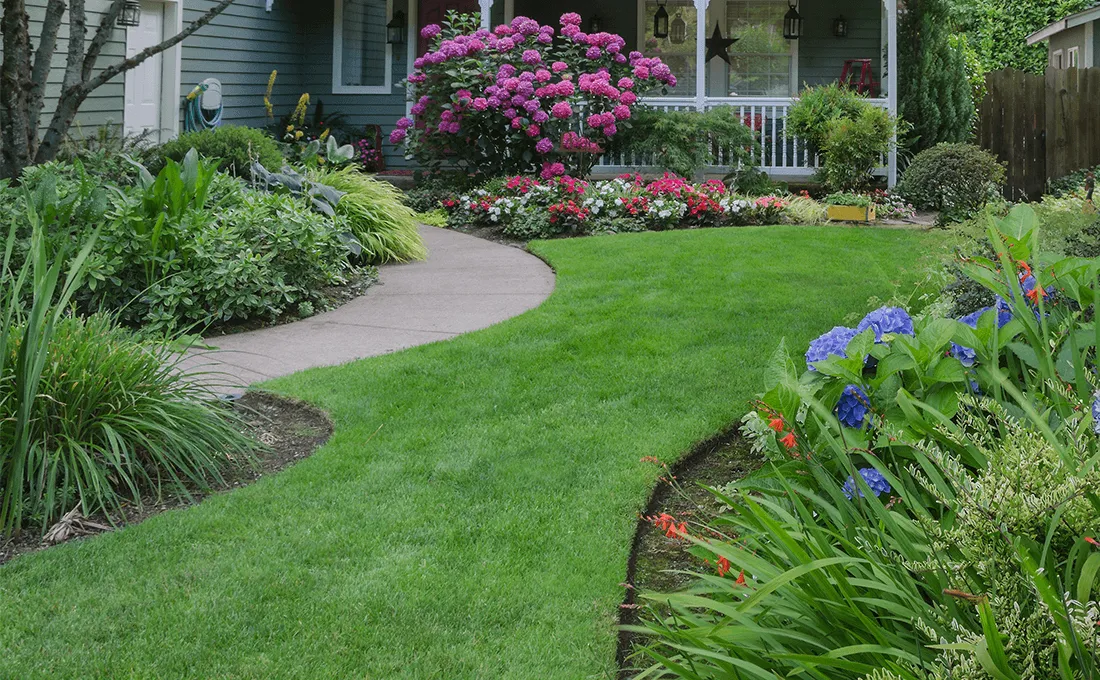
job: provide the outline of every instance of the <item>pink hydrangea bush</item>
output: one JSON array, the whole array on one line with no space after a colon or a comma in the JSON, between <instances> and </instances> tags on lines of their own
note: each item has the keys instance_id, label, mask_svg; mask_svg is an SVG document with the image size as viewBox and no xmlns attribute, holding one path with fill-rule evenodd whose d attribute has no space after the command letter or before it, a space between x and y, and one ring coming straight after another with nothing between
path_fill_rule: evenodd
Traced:
<instances>
[{"instance_id":1,"label":"pink hydrangea bush","mask_svg":"<svg viewBox=\"0 0 1100 680\"><path fill-rule=\"evenodd\" d=\"M508 234L515 224L528 224L533 216L548 215L548 232L538 235L583 234L612 231L658 230L707 226L734 226L754 224L772 224L787 221L788 198L772 195L751 198L735 195L718 179L697 183L669 173L649 181L636 174L624 174L614 179L587 181L567 175L534 176L515 176L489 182L474 191L450 196L442 201L453 225L472 226L497 226ZM525 227L515 232L528 233Z\"/></svg>"},{"instance_id":2,"label":"pink hydrangea bush","mask_svg":"<svg viewBox=\"0 0 1100 680\"><path fill-rule=\"evenodd\" d=\"M411 116L400 119L390 136L391 143L405 145L407 155L423 167L435 170L445 166L467 175L492 176L532 173L545 178L586 174L612 137L628 124L641 95L664 86L674 86L677 80L665 63L637 52L624 53L625 40L620 36L604 32L588 34L580 29L581 17L575 13L562 14L559 30L522 16L491 31L478 27L478 16L449 14L443 25L428 25L421 34L432 41L429 52L414 61L415 70L408 78L413 100Z\"/></svg>"}]
</instances>

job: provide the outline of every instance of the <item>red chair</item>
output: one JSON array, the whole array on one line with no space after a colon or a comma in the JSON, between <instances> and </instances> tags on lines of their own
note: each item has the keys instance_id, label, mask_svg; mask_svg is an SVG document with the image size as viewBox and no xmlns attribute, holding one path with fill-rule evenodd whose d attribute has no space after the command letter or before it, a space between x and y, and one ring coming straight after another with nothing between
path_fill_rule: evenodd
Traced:
<instances>
[{"instance_id":1,"label":"red chair","mask_svg":"<svg viewBox=\"0 0 1100 680\"><path fill-rule=\"evenodd\" d=\"M855 89L858 93L873 96L878 92L879 82L874 79L871 59L847 59L844 63L839 82L844 87Z\"/></svg>"}]
</instances>

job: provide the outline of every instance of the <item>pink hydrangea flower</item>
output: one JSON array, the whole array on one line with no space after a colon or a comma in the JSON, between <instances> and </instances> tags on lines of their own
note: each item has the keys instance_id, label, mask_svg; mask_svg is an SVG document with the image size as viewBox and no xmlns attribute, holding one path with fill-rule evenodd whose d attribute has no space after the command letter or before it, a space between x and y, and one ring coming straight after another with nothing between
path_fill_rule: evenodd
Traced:
<instances>
[{"instance_id":1,"label":"pink hydrangea flower","mask_svg":"<svg viewBox=\"0 0 1100 680\"><path fill-rule=\"evenodd\" d=\"M541 130L539 126L534 123L527 128L526 132L527 136L534 138L539 136L541 134Z\"/></svg>"},{"instance_id":2,"label":"pink hydrangea flower","mask_svg":"<svg viewBox=\"0 0 1100 680\"><path fill-rule=\"evenodd\" d=\"M433 38L441 33L441 27L437 24L428 24L421 29L420 34L422 38L429 39Z\"/></svg>"},{"instance_id":3,"label":"pink hydrangea flower","mask_svg":"<svg viewBox=\"0 0 1100 680\"><path fill-rule=\"evenodd\" d=\"M564 62L560 61L555 61L551 66L552 72L559 73L568 69L568 65Z\"/></svg>"},{"instance_id":4,"label":"pink hydrangea flower","mask_svg":"<svg viewBox=\"0 0 1100 680\"><path fill-rule=\"evenodd\" d=\"M407 134L406 129L398 127L393 130L390 134L389 138L391 143L395 145L401 143L405 139Z\"/></svg>"},{"instance_id":5,"label":"pink hydrangea flower","mask_svg":"<svg viewBox=\"0 0 1100 680\"><path fill-rule=\"evenodd\" d=\"M620 89L624 90L628 90L633 88L634 82L631 78L627 77L623 77L618 80L617 85Z\"/></svg>"},{"instance_id":6,"label":"pink hydrangea flower","mask_svg":"<svg viewBox=\"0 0 1100 680\"><path fill-rule=\"evenodd\" d=\"M487 110L489 107L489 103L487 99L483 97L478 97L473 100L471 105L474 110L479 112Z\"/></svg>"},{"instance_id":7,"label":"pink hydrangea flower","mask_svg":"<svg viewBox=\"0 0 1100 680\"><path fill-rule=\"evenodd\" d=\"M556 102L551 108L550 114L555 118L562 119L569 118L573 112L571 106L566 102Z\"/></svg>"},{"instance_id":8,"label":"pink hydrangea flower","mask_svg":"<svg viewBox=\"0 0 1100 680\"><path fill-rule=\"evenodd\" d=\"M615 124L611 124L603 127L603 134L609 138L617 133L617 129Z\"/></svg>"},{"instance_id":9,"label":"pink hydrangea flower","mask_svg":"<svg viewBox=\"0 0 1100 680\"><path fill-rule=\"evenodd\" d=\"M630 118L631 114L630 108L626 105L620 104L613 108L612 112L616 120L625 120Z\"/></svg>"},{"instance_id":10,"label":"pink hydrangea flower","mask_svg":"<svg viewBox=\"0 0 1100 680\"><path fill-rule=\"evenodd\" d=\"M619 64L623 64L627 62L627 57L620 53L614 55L614 61Z\"/></svg>"},{"instance_id":11,"label":"pink hydrangea flower","mask_svg":"<svg viewBox=\"0 0 1100 680\"><path fill-rule=\"evenodd\" d=\"M553 149L553 143L550 139L546 138L541 138L536 144L535 148L537 152L541 154L545 154L550 153Z\"/></svg>"},{"instance_id":12,"label":"pink hydrangea flower","mask_svg":"<svg viewBox=\"0 0 1100 680\"><path fill-rule=\"evenodd\" d=\"M563 26L570 25L579 26L582 20L581 16L575 12L569 12L561 15L560 22Z\"/></svg>"},{"instance_id":13,"label":"pink hydrangea flower","mask_svg":"<svg viewBox=\"0 0 1100 680\"><path fill-rule=\"evenodd\" d=\"M589 59L596 59L600 57L601 51L599 47L595 46L590 46L586 51L585 56Z\"/></svg>"},{"instance_id":14,"label":"pink hydrangea flower","mask_svg":"<svg viewBox=\"0 0 1100 680\"><path fill-rule=\"evenodd\" d=\"M545 69L538 69L535 73L535 79L539 82L545 82L549 81L552 77L551 72Z\"/></svg>"},{"instance_id":15,"label":"pink hydrangea flower","mask_svg":"<svg viewBox=\"0 0 1100 680\"><path fill-rule=\"evenodd\" d=\"M532 114L532 120L537 123L544 123L548 121L550 117L546 111L540 109L536 111Z\"/></svg>"},{"instance_id":16,"label":"pink hydrangea flower","mask_svg":"<svg viewBox=\"0 0 1100 680\"><path fill-rule=\"evenodd\" d=\"M559 162L551 163L548 162L543 164L540 174L541 179L550 179L554 177L565 175L565 169L563 164Z\"/></svg>"},{"instance_id":17,"label":"pink hydrangea flower","mask_svg":"<svg viewBox=\"0 0 1100 680\"><path fill-rule=\"evenodd\" d=\"M522 119L518 117L513 117L511 121L511 127L514 129L521 129L523 125Z\"/></svg>"},{"instance_id":18,"label":"pink hydrangea flower","mask_svg":"<svg viewBox=\"0 0 1100 680\"><path fill-rule=\"evenodd\" d=\"M527 64L532 65L540 63L542 59L541 54L537 50L531 49L523 51L522 57L522 61Z\"/></svg>"},{"instance_id":19,"label":"pink hydrangea flower","mask_svg":"<svg viewBox=\"0 0 1100 680\"><path fill-rule=\"evenodd\" d=\"M648 67L641 65L639 65L634 68L633 73L635 78L640 79L646 79L650 77L650 71Z\"/></svg>"},{"instance_id":20,"label":"pink hydrangea flower","mask_svg":"<svg viewBox=\"0 0 1100 680\"><path fill-rule=\"evenodd\" d=\"M633 105L637 100L637 95L632 92L624 92L619 96L619 101L623 104L629 105Z\"/></svg>"},{"instance_id":21,"label":"pink hydrangea flower","mask_svg":"<svg viewBox=\"0 0 1100 680\"><path fill-rule=\"evenodd\" d=\"M498 51L503 52L507 52L511 50L515 47L514 41L510 38L503 38L497 42L497 47Z\"/></svg>"},{"instance_id":22,"label":"pink hydrangea flower","mask_svg":"<svg viewBox=\"0 0 1100 680\"><path fill-rule=\"evenodd\" d=\"M413 120L407 117L402 117L397 120L396 124L398 128L403 128L407 129L413 126L414 122Z\"/></svg>"}]
</instances>

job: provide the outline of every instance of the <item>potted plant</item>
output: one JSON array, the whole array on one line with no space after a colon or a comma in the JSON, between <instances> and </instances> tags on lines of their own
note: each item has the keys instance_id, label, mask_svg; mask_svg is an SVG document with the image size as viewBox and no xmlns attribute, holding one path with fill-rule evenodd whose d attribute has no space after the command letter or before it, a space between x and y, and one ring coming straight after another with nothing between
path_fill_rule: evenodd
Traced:
<instances>
[{"instance_id":1,"label":"potted plant","mask_svg":"<svg viewBox=\"0 0 1100 680\"><path fill-rule=\"evenodd\" d=\"M869 196L851 193L832 193L825 198L827 209L827 216L830 221L872 222L876 219L875 206Z\"/></svg>"}]
</instances>

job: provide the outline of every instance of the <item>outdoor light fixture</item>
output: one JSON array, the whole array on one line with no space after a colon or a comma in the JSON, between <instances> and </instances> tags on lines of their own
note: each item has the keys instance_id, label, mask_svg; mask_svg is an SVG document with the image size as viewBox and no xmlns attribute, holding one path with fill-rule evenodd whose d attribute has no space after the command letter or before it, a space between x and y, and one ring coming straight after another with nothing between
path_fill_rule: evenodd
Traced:
<instances>
[{"instance_id":1,"label":"outdoor light fixture","mask_svg":"<svg viewBox=\"0 0 1100 680\"><path fill-rule=\"evenodd\" d=\"M658 0L658 8L654 15L654 21L653 34L654 38L661 39L668 37L669 33L669 15L665 7L665 2Z\"/></svg>"},{"instance_id":2,"label":"outdoor light fixture","mask_svg":"<svg viewBox=\"0 0 1100 680\"><path fill-rule=\"evenodd\" d=\"M670 28L669 39L672 44L683 44L686 39L686 23L682 17L682 13L679 11L671 23Z\"/></svg>"},{"instance_id":3,"label":"outdoor light fixture","mask_svg":"<svg viewBox=\"0 0 1100 680\"><path fill-rule=\"evenodd\" d=\"M140 23L141 6L139 0L126 0L116 20L116 25L120 27L137 27Z\"/></svg>"},{"instance_id":4,"label":"outdoor light fixture","mask_svg":"<svg viewBox=\"0 0 1100 680\"><path fill-rule=\"evenodd\" d=\"M593 14L589 20L588 25L588 33L599 33L603 31L603 18L598 14Z\"/></svg>"},{"instance_id":5,"label":"outdoor light fixture","mask_svg":"<svg viewBox=\"0 0 1100 680\"><path fill-rule=\"evenodd\" d=\"M848 23L846 19L842 14L833 21L833 33L835 37L843 38L848 36Z\"/></svg>"},{"instance_id":6,"label":"outdoor light fixture","mask_svg":"<svg viewBox=\"0 0 1100 680\"><path fill-rule=\"evenodd\" d=\"M785 39L790 40L796 40L801 37L803 29L803 20L797 9L797 0L788 0L789 6L789 10L784 17L784 30L783 34Z\"/></svg>"},{"instance_id":7,"label":"outdoor light fixture","mask_svg":"<svg viewBox=\"0 0 1100 680\"><path fill-rule=\"evenodd\" d=\"M386 25L387 33L387 42L392 45L401 45L405 43L406 39L406 32L405 13L400 10L396 10L391 19Z\"/></svg>"}]
</instances>

